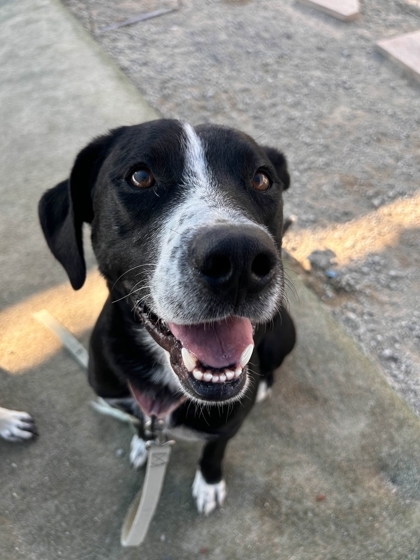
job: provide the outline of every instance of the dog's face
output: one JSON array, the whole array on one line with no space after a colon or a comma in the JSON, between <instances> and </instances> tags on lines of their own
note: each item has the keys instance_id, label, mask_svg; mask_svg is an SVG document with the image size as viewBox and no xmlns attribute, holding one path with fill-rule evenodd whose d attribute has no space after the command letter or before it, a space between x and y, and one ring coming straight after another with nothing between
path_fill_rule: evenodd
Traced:
<instances>
[{"instance_id":1,"label":"dog's face","mask_svg":"<svg viewBox=\"0 0 420 560\"><path fill-rule=\"evenodd\" d=\"M65 268L75 289L81 288L85 277L81 231L83 222L91 223L93 248L101 271L112 289L114 299L128 297L154 340L169 353L171 366L183 391L191 398L209 402L233 400L244 391L247 379L246 366L253 351L253 330L257 324L269 322L282 303L284 281L281 261L282 191L290 184L284 157L275 150L258 146L251 138L235 130L213 125L202 125L195 128L177 121L161 120L130 127L124 127L96 140L79 154L68 182L62 183L45 194L40 204L41 223L50 248Z\"/></svg>"}]
</instances>

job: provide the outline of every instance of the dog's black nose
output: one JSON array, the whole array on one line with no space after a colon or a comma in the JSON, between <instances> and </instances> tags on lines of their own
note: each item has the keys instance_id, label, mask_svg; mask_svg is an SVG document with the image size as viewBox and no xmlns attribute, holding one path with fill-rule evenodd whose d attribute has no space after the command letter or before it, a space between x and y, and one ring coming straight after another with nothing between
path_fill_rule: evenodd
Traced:
<instances>
[{"instance_id":1,"label":"dog's black nose","mask_svg":"<svg viewBox=\"0 0 420 560\"><path fill-rule=\"evenodd\" d=\"M260 228L250 225L225 225L202 230L194 239L191 246L191 252L193 264L203 280L217 293L231 296L237 305L243 302L248 294L255 294L261 292L274 278L278 262L278 257L275 245L271 237Z\"/></svg>"}]
</instances>

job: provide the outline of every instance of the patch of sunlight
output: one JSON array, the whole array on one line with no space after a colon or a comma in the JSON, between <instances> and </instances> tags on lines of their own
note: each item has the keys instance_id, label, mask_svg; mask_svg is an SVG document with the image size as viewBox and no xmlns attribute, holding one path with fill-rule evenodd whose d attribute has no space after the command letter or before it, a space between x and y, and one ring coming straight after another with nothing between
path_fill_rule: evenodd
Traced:
<instances>
[{"instance_id":1,"label":"patch of sunlight","mask_svg":"<svg viewBox=\"0 0 420 560\"><path fill-rule=\"evenodd\" d=\"M84 287L78 291L74 291L68 282L35 295L17 304L6 309L0 313L0 367L14 374L25 373L49 358L62 347L57 337L33 317L33 313L46 309L76 336L80 336L86 330L92 328L99 314L107 296L107 290L105 282L97 271L93 271L88 274Z\"/></svg>"},{"instance_id":2,"label":"patch of sunlight","mask_svg":"<svg viewBox=\"0 0 420 560\"><path fill-rule=\"evenodd\" d=\"M398 200L384 206L362 217L343 224L336 224L323 228L304 229L300 230L292 227L287 233L283 241L284 248L308 271L311 267L308 258L313 251L329 249L335 253L337 264L342 266L356 260L364 260L368 254L382 252L388 247L396 245L402 232L407 229L420 228L420 192L412 197Z\"/></svg>"}]
</instances>

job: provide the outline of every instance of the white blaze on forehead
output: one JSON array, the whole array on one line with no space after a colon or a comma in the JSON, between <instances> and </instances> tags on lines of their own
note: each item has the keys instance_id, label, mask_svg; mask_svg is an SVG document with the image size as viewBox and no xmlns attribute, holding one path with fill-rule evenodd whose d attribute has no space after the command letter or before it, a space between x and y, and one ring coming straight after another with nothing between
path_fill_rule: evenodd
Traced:
<instances>
[{"instance_id":1,"label":"white blaze on forehead","mask_svg":"<svg viewBox=\"0 0 420 560\"><path fill-rule=\"evenodd\" d=\"M186 136L185 145L185 155L184 182L187 183L194 181L198 186L206 188L212 181L205 156L204 148L201 140L191 125L184 122L183 127Z\"/></svg>"},{"instance_id":2,"label":"white blaze on forehead","mask_svg":"<svg viewBox=\"0 0 420 560\"><path fill-rule=\"evenodd\" d=\"M240 223L252 223L243 213L237 210L235 202L231 200L216 179L206 158L205 145L193 127L188 123L183 123L184 138L183 140L185 163L182 180L185 191L185 197L182 205L175 214L189 216L185 222L185 229L215 224L219 222Z\"/></svg>"}]
</instances>

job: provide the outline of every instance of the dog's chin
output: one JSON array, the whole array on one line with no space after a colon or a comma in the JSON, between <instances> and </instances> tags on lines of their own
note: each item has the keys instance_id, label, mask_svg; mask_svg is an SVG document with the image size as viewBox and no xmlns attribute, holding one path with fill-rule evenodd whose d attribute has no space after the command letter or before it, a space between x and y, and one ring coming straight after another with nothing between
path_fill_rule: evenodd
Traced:
<instances>
[{"instance_id":1,"label":"dog's chin","mask_svg":"<svg viewBox=\"0 0 420 560\"><path fill-rule=\"evenodd\" d=\"M185 325L167 324L145 307L137 307L138 314L147 331L158 344L169 353L171 365L187 398L200 402L210 404L225 403L239 399L246 389L248 381L247 365L253 350L253 327L249 319L237 317L229 317L222 320L196 325ZM221 340L226 352L216 352L216 347L220 347Z\"/></svg>"}]
</instances>

